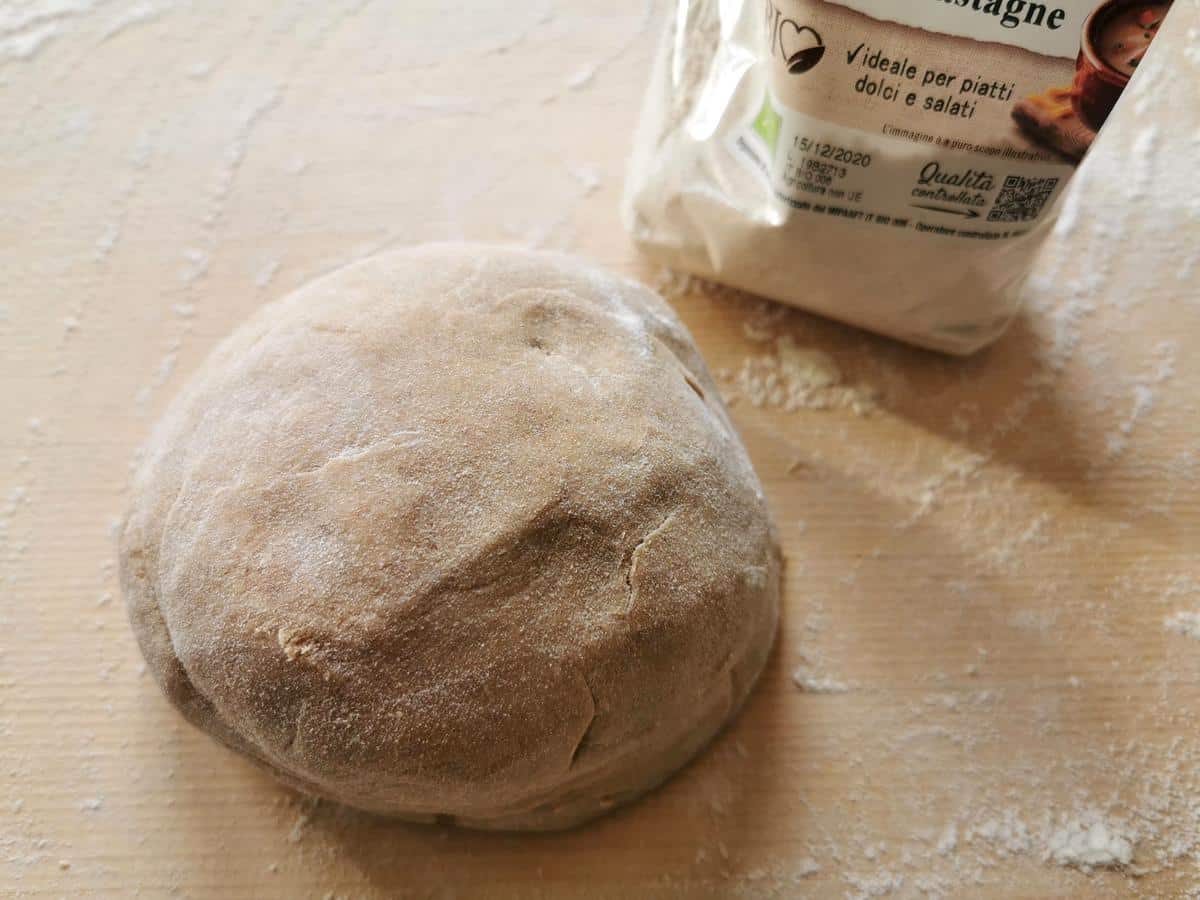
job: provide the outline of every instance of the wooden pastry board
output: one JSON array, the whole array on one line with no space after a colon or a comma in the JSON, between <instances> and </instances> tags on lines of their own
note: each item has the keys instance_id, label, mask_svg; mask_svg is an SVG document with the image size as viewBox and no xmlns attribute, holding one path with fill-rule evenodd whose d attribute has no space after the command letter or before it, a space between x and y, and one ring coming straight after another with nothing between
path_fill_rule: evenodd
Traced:
<instances>
[{"instance_id":1,"label":"wooden pastry board","mask_svg":"<svg viewBox=\"0 0 1200 900\"><path fill-rule=\"evenodd\" d=\"M768 491L788 553L784 624L776 652L745 714L693 765L643 802L578 831L541 837L492 835L390 823L303 801L180 721L142 670L114 578L114 535L135 450L172 394L219 338L259 305L356 258L417 240L463 238L511 241L574 251L653 282L661 273L635 255L616 218L617 199L653 49L670 4L624 0L534 3L35 2L0 10L0 896L224 897L1185 897L1200 889L1200 639L1198 564L1200 445L1200 199L1193 182L1200 124L1200 4L1181 0L1136 88L1096 146L1028 291L1028 311L995 349L965 361L940 357L727 292L665 284L715 370L725 370L734 416ZM877 411L756 408L738 389L738 373L782 336L832 355L849 386L876 396ZM1111 857L1127 841L1133 863L1085 871L1069 864L1092 839Z\"/></svg>"}]
</instances>

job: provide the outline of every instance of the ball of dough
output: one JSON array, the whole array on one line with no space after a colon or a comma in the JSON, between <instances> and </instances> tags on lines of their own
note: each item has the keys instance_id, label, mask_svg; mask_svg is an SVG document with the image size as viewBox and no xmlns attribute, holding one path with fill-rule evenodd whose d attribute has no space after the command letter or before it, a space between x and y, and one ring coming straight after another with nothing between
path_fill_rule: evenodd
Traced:
<instances>
[{"instance_id":1,"label":"ball of dough","mask_svg":"<svg viewBox=\"0 0 1200 900\"><path fill-rule=\"evenodd\" d=\"M548 829L576 824L647 791L691 758L739 708L766 660L777 625L780 557L760 485L692 339L665 302L645 288L559 255L468 245L430 245L354 264L265 307L218 347L170 407L148 443L121 538L121 578L131 620L150 669L171 701L195 724L300 790L378 813L487 828Z\"/></svg>"}]
</instances>

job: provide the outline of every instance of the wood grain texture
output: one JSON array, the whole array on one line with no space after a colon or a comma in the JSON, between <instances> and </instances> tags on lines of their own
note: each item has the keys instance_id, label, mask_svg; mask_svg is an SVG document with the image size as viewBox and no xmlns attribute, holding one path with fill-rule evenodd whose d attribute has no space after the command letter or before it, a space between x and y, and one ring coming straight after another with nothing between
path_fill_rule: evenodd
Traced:
<instances>
[{"instance_id":1,"label":"wood grain texture","mask_svg":"<svg viewBox=\"0 0 1200 900\"><path fill-rule=\"evenodd\" d=\"M994 349L964 362L938 357L726 291L673 282L669 293L716 371L725 370L734 416L771 498L788 554L784 626L771 664L745 712L702 758L644 801L582 830L534 838L392 824L301 800L182 723L144 674L115 588L113 526L123 510L131 457L167 401L216 341L261 303L378 249L428 239L504 240L570 250L652 282L660 276L632 253L614 209L664 4L612 3L144 3L82 2L10 5L0 19L0 896L285 897L465 896L502 897L1185 897L1200 889L1199 646L1171 616L1200 609L1197 390L1200 386L1200 202L1191 183L1200 125L1200 2L1178 0L1159 48L1082 171L1060 227L1028 288L1028 312ZM744 361L774 352L764 334L829 352L849 383L877 395L876 412L758 409L737 388ZM1080 823L1101 824L1132 841L1133 866L1085 872L1056 863L1052 848ZM792 682L796 669L846 691L805 693Z\"/></svg>"}]
</instances>

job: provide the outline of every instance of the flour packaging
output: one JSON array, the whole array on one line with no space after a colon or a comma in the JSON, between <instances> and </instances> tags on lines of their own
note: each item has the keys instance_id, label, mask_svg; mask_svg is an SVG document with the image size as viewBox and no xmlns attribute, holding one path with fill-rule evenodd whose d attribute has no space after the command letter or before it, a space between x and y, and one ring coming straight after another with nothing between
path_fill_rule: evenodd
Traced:
<instances>
[{"instance_id":1,"label":"flour packaging","mask_svg":"<svg viewBox=\"0 0 1200 900\"><path fill-rule=\"evenodd\" d=\"M636 242L650 255L671 266L928 347L961 355L997 339L1016 313L1021 284L1054 217L1064 189L1160 28L1171 2L1064 0L678 0L655 64L623 201L623 217Z\"/></svg>"}]
</instances>

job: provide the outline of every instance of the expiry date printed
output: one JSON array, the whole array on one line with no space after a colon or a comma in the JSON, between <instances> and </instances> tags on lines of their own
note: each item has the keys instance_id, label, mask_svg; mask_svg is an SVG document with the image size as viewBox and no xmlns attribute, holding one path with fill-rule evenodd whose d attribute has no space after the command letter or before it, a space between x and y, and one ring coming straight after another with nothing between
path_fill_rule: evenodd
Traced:
<instances>
[{"instance_id":1,"label":"expiry date printed","mask_svg":"<svg viewBox=\"0 0 1200 900\"><path fill-rule=\"evenodd\" d=\"M987 217L990 222L1025 222L1037 219L1054 193L1060 180L1056 177L1030 178L1019 176L1006 176L999 195Z\"/></svg>"},{"instance_id":2,"label":"expiry date printed","mask_svg":"<svg viewBox=\"0 0 1200 900\"><path fill-rule=\"evenodd\" d=\"M793 148L806 155L810 155L834 162L865 168L869 168L872 161L871 154L853 150L835 145L810 139L806 137L796 136L793 141Z\"/></svg>"}]
</instances>

